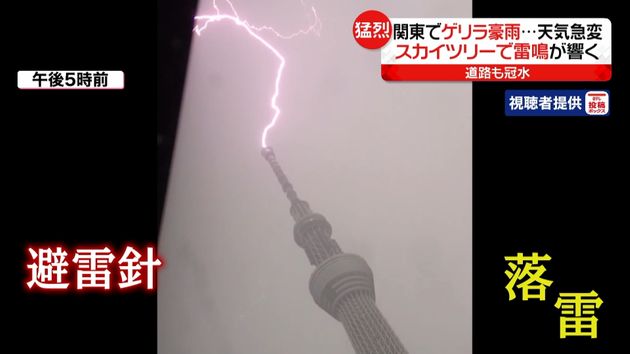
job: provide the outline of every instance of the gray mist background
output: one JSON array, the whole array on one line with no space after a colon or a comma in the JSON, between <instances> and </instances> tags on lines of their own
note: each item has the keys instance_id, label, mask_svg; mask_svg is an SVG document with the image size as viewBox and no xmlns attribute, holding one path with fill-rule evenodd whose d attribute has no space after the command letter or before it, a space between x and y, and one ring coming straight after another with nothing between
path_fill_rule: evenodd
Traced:
<instances>
[{"instance_id":1,"label":"gray mist background","mask_svg":"<svg viewBox=\"0 0 630 354\"><path fill-rule=\"evenodd\" d=\"M324 214L333 226L333 235L344 251L364 256L375 275L376 303L410 353L459 354L472 352L472 240L472 170L471 85L466 83L387 83L380 78L380 52L363 49L352 38L352 23L359 12L375 8L392 17L472 17L470 0L348 1L313 2L324 25L320 37L309 35L289 40L269 39L286 57L287 63L279 102L283 110L278 125L272 131L268 140L301 198L307 200L314 211ZM313 269L302 249L294 243L289 206L272 172L260 154L260 134L271 115L269 101L278 61L269 51L230 22L212 24L200 37L194 36L159 245L167 264L159 273L158 312L158 345L160 354L181 353L323 354L354 353L342 325L316 306L308 291L308 280ZM298 0L233 1L241 16L254 24L270 24L282 32L290 32L310 24L310 14ZM210 14L211 1L201 0L199 14Z\"/></svg>"}]
</instances>

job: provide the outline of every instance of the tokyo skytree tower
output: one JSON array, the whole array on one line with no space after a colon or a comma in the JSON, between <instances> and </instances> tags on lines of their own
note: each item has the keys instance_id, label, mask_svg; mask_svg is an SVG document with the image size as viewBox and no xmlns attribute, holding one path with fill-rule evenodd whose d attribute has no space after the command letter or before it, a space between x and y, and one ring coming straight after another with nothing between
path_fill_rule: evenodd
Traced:
<instances>
[{"instance_id":1,"label":"tokyo skytree tower","mask_svg":"<svg viewBox=\"0 0 630 354\"><path fill-rule=\"evenodd\" d=\"M343 252L335 240L331 238L332 227L325 217L311 210L308 203L300 199L278 163L272 148L262 148L262 155L270 165L290 203L290 213L295 222L294 230L294 240L305 252L311 264L316 267L310 278L309 287L312 296L318 306L342 323L356 352L360 354L395 354L408 353L384 317L375 304L375 289L372 271L366 261L358 255Z\"/></svg>"}]
</instances>

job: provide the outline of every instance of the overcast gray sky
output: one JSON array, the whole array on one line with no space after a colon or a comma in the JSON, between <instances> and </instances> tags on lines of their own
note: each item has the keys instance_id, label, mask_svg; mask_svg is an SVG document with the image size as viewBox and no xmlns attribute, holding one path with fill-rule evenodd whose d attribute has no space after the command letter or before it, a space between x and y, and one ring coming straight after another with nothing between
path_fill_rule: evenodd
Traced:
<instances>
[{"instance_id":1,"label":"overcast gray sky","mask_svg":"<svg viewBox=\"0 0 630 354\"><path fill-rule=\"evenodd\" d=\"M303 1L316 7L323 25L320 37L309 35L290 40L268 39L285 54L287 62L279 103L283 110L276 128L270 132L269 142L299 195L310 203L312 209L325 215L333 226L333 235L344 251L364 256L375 274L376 303L410 353L460 354L472 352L472 252L471 248L472 208L472 100L470 83L385 83L380 76L380 53L358 47L352 36L352 23L358 14L373 7L392 17L472 17L470 0L381 1ZM240 28L226 22L213 24L199 37L194 35L159 245L166 264L159 274L158 311L159 353L282 354L354 353L342 325L318 307L308 292L308 279L313 270L303 250L294 243L289 206L270 168L260 155L260 133L272 113L268 106L278 60ZM284 33L309 25L309 14L299 0L233 1L241 16L253 24L271 24ZM200 0L199 14L211 13L211 0Z\"/></svg>"}]
</instances>

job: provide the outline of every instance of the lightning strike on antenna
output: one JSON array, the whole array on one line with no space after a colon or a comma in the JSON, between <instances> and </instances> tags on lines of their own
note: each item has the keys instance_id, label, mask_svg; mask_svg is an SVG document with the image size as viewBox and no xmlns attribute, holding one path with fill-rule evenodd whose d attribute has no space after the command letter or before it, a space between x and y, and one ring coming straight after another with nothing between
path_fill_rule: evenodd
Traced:
<instances>
[{"instance_id":1,"label":"lightning strike on antenna","mask_svg":"<svg viewBox=\"0 0 630 354\"><path fill-rule=\"evenodd\" d=\"M270 26L255 26L240 18L235 8L230 0L224 0L230 8L231 14L222 14L216 0L213 0L213 8L216 14L195 16L194 20L204 21L202 25L196 25L193 30L199 36L208 26L211 23L227 20L244 29L252 37L262 44L274 54L279 62L274 85L274 92L271 98L270 105L274 113L272 119L265 127L262 133L261 141L263 149L267 147L267 137L268 133L275 125L281 112L277 103L277 99L280 93L280 84L286 61L280 52L266 40L258 34L264 32L269 32L278 38L285 39L291 39L297 36L312 33L319 35L321 28L321 22L314 7L311 7L313 18L313 22L307 29L303 29L288 35L283 35Z\"/></svg>"}]
</instances>

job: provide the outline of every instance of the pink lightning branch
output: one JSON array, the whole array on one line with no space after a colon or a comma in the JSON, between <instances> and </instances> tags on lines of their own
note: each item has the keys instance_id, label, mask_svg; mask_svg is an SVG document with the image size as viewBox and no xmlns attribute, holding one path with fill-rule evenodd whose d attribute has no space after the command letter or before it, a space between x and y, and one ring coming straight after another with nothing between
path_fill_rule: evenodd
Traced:
<instances>
[{"instance_id":1,"label":"pink lightning branch","mask_svg":"<svg viewBox=\"0 0 630 354\"><path fill-rule=\"evenodd\" d=\"M218 5L217 0L213 0L212 5L215 14L195 16L195 20L201 22L192 29L197 35L201 35L204 30L212 23L224 21L229 21L237 26L242 28L252 37L272 52L279 62L274 83L274 91L271 97L270 106L273 112L273 116L262 132L261 142L263 148L267 148L267 136L269 132L275 125L281 112L280 108L276 102L280 94L280 85L284 68L286 63L284 56L270 43L260 35L264 32L268 32L278 38L285 39L291 39L297 36L312 33L319 35L321 28L321 23L314 7L311 7L313 22L309 27L287 35L282 34L269 26L256 26L249 24L247 20L241 19L233 4L230 0L223 0L228 5L230 13L223 13Z\"/></svg>"}]
</instances>

